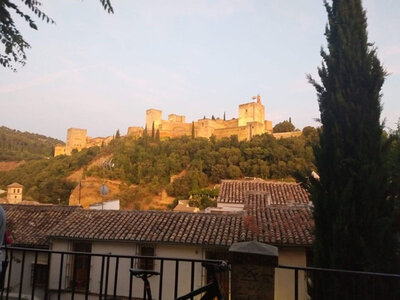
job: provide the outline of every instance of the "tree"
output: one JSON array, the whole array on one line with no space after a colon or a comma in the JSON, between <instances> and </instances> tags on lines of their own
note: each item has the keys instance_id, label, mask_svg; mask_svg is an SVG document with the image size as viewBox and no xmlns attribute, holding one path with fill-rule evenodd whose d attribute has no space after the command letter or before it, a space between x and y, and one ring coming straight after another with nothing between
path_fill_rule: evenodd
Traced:
<instances>
[{"instance_id":1,"label":"tree","mask_svg":"<svg viewBox=\"0 0 400 300\"><path fill-rule=\"evenodd\" d=\"M28 42L26 42L14 23L13 14L16 14L25 20L31 28L37 30L37 26L33 18L34 16L48 23L56 23L52 19L43 12L40 8L42 4L36 0L26 0L22 1L17 5L15 0L2 0L0 3L0 40L4 47L0 54L0 64L4 67L16 71L15 64L25 65L26 61L26 57L25 50L31 47ZM108 13L113 13L113 9L110 0L100 0L103 7ZM20 7L20 3L26 6L31 12L31 14L25 13Z\"/></svg>"},{"instance_id":2,"label":"tree","mask_svg":"<svg viewBox=\"0 0 400 300\"><path fill-rule=\"evenodd\" d=\"M155 135L155 125L154 120L152 124L152 129L151 136L154 141Z\"/></svg>"},{"instance_id":3,"label":"tree","mask_svg":"<svg viewBox=\"0 0 400 300\"><path fill-rule=\"evenodd\" d=\"M320 145L315 148L316 163L320 180L312 181L311 195L314 206L315 235L314 248L314 265L320 267L336 268L366 271L391 272L395 271L395 243L392 220L392 204L387 199L387 178L383 163L382 126L380 122L381 102L381 89L386 75L376 54L376 49L372 47L367 38L367 19L360 0L333 0L331 5L325 1L325 5L328 16L328 24L326 28L328 51L320 50L323 61L322 66L318 69L321 85L308 76L317 91L322 127L320 134ZM374 296L366 289L350 295L347 276L332 278L328 276L321 280L316 291L317 299L369 299ZM378 282L376 286L377 298L384 299L387 294L395 289L386 287L384 282ZM358 283L363 287L368 285L359 278Z\"/></svg>"},{"instance_id":4,"label":"tree","mask_svg":"<svg viewBox=\"0 0 400 300\"><path fill-rule=\"evenodd\" d=\"M273 127L273 131L274 133L287 132L291 132L295 130L295 126L289 121L286 121L285 119L285 121L278 123Z\"/></svg>"},{"instance_id":5,"label":"tree","mask_svg":"<svg viewBox=\"0 0 400 300\"><path fill-rule=\"evenodd\" d=\"M160 142L160 133L159 129L157 129L155 137L155 141L158 142Z\"/></svg>"},{"instance_id":6,"label":"tree","mask_svg":"<svg viewBox=\"0 0 400 300\"><path fill-rule=\"evenodd\" d=\"M195 137L195 129L194 122L192 122L191 135L192 139L196 138Z\"/></svg>"},{"instance_id":7,"label":"tree","mask_svg":"<svg viewBox=\"0 0 400 300\"><path fill-rule=\"evenodd\" d=\"M115 137L115 139L120 139L121 135L120 137L120 133L119 128L116 132Z\"/></svg>"}]
</instances>

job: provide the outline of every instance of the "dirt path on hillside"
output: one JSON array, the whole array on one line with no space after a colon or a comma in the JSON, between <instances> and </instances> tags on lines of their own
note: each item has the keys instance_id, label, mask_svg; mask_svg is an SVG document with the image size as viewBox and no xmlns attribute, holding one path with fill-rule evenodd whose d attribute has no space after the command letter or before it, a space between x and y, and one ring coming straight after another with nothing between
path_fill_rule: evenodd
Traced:
<instances>
[{"instance_id":1,"label":"dirt path on hillside","mask_svg":"<svg viewBox=\"0 0 400 300\"><path fill-rule=\"evenodd\" d=\"M18 167L26 163L26 161L24 160L20 161L0 161L0 171L6 171L4 172L10 171L17 168Z\"/></svg>"}]
</instances>

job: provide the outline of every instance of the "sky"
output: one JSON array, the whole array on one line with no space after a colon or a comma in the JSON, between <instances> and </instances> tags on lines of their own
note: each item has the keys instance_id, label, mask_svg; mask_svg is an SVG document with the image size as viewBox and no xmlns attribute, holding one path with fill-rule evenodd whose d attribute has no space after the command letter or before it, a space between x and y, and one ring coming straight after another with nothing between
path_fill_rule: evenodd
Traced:
<instances>
[{"instance_id":1,"label":"sky","mask_svg":"<svg viewBox=\"0 0 400 300\"><path fill-rule=\"evenodd\" d=\"M275 124L289 118L299 130L308 125L318 126L319 111L315 89L307 82L306 75L310 74L317 80L317 67L321 65L320 49L326 45L324 34L327 18L322 0L151 0L112 0L114 14L105 13L98 0L43 0L42 10L55 20L56 25L37 21L39 31L31 30L21 19L16 17L18 27L32 48L27 51L27 64L14 73L8 69L0 68L0 125L54 137L65 141L68 127L85 128L92 137L113 135L118 128L125 135L129 126L144 126L146 109L153 108L163 110L163 120L170 114L186 115L186 122L212 116L230 119L238 117L238 105L252 101L252 96L260 94L266 109L266 118ZM365 0L364 7L367 11L369 39L378 49L378 56L389 74L383 88L383 105L382 118L389 129L395 129L400 115L400 33L400 0Z\"/></svg>"}]
</instances>

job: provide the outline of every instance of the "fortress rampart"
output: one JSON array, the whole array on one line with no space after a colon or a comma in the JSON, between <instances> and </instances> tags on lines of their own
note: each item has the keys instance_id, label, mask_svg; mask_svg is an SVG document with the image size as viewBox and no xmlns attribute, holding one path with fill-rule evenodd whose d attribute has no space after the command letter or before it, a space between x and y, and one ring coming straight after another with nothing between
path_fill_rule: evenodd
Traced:
<instances>
[{"instance_id":1,"label":"fortress rampart","mask_svg":"<svg viewBox=\"0 0 400 300\"><path fill-rule=\"evenodd\" d=\"M190 136L194 133L194 137L202 137L209 138L213 135L218 138L229 137L237 134L239 141L249 140L254 136L266 133L273 134L277 138L286 138L300 135L302 132L286 133L272 133L272 121L265 120L265 108L261 101L261 96L252 97L255 101L239 105L238 110L238 118L227 120L216 118L204 118L187 124L185 116L174 114L169 114L167 120L162 120L162 111L157 109L148 109L146 112L146 120L145 127L149 136L153 134L153 127L155 135L158 130L160 138L177 137L186 135ZM109 143L113 137L101 138L88 138L86 129L69 128L67 132L67 139L66 146L56 145L54 156L65 154L69 156L74 148L79 151L85 147L98 146ZM127 136L132 136L137 138L142 136L145 128L134 126L127 129Z\"/></svg>"}]
</instances>

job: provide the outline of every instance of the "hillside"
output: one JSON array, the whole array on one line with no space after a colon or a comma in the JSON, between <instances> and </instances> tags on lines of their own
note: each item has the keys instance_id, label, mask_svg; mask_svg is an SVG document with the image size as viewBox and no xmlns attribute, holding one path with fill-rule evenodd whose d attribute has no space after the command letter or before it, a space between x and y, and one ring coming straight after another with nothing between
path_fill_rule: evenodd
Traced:
<instances>
[{"instance_id":1,"label":"hillside","mask_svg":"<svg viewBox=\"0 0 400 300\"><path fill-rule=\"evenodd\" d=\"M276 139L269 134L254 137L251 141L240 141L234 136L230 138L214 139L184 137L161 140L149 137L137 138L123 137L113 140L108 146L85 149L70 156L61 156L35 160L30 160L14 169L7 172L0 172L0 188L5 188L7 184L17 181L25 186L24 198L46 203L76 204L80 201L85 207L92 203L101 201L98 191L101 183L105 180L111 191L109 198L120 198L122 207L128 209L164 209L176 198L188 198L191 194L194 198L193 203L203 207L207 201L207 193L215 193L211 188L219 183L221 179L239 179L245 177L255 177L278 180L293 181L295 177L309 172L314 168L312 147L315 143L315 135L306 135L287 139ZM113 167L105 169L102 162L112 160Z\"/></svg>"},{"instance_id":2,"label":"hillside","mask_svg":"<svg viewBox=\"0 0 400 300\"><path fill-rule=\"evenodd\" d=\"M53 149L56 144L64 144L60 140L33 133L23 132L13 129L8 128L4 126L0 126L0 161L9 161L18 162L24 160L40 159L41 158L53 156Z\"/></svg>"}]
</instances>

